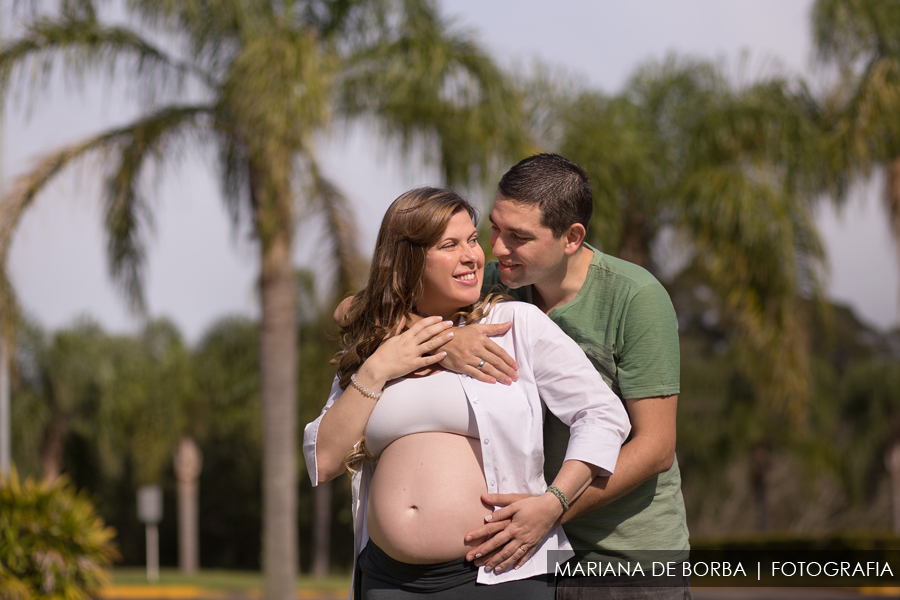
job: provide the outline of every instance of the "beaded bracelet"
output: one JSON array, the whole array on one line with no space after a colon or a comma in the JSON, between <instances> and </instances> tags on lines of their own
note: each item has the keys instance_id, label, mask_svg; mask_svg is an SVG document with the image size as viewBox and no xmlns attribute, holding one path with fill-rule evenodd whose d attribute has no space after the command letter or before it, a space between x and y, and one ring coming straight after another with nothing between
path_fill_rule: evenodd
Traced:
<instances>
[{"instance_id":1,"label":"beaded bracelet","mask_svg":"<svg viewBox=\"0 0 900 600\"><path fill-rule=\"evenodd\" d=\"M561 491L558 487L554 486L550 486L547 491L557 497L563 508L564 512L569 511L569 503L565 493Z\"/></svg>"},{"instance_id":2,"label":"beaded bracelet","mask_svg":"<svg viewBox=\"0 0 900 600\"><path fill-rule=\"evenodd\" d=\"M360 383L358 381L355 373L351 375L351 384L364 396L373 400L378 401L384 393L382 392L375 392L371 391L364 386Z\"/></svg>"}]
</instances>

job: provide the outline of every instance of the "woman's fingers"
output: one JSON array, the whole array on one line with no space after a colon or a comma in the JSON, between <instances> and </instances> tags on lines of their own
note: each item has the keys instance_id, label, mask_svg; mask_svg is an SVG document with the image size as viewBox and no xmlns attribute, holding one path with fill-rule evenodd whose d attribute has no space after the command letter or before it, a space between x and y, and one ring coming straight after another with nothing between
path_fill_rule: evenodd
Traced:
<instances>
[{"instance_id":1,"label":"woman's fingers","mask_svg":"<svg viewBox=\"0 0 900 600\"><path fill-rule=\"evenodd\" d=\"M491 375L483 371L476 368L476 366L464 366L458 371L461 373L484 383L493 384L497 383L497 379Z\"/></svg>"},{"instance_id":2,"label":"woman's fingers","mask_svg":"<svg viewBox=\"0 0 900 600\"><path fill-rule=\"evenodd\" d=\"M474 557L475 566L482 567L487 561L488 555L491 555L491 561L494 563L500 554L492 554L504 547L511 541L512 537L504 530L491 538L475 550ZM509 549L510 555L515 549L515 547ZM472 554L472 550L466 555Z\"/></svg>"},{"instance_id":3,"label":"woman's fingers","mask_svg":"<svg viewBox=\"0 0 900 600\"><path fill-rule=\"evenodd\" d=\"M486 362L485 366L490 365L493 369L497 371L498 375L493 375L501 382L508 378L512 381L517 379L517 365L510 355L500 346L492 340L486 338L484 348L487 351L483 357Z\"/></svg>"},{"instance_id":4,"label":"woman's fingers","mask_svg":"<svg viewBox=\"0 0 900 600\"><path fill-rule=\"evenodd\" d=\"M486 521L502 521L510 519L521 509L513 503L509 505L496 510L485 518Z\"/></svg>"},{"instance_id":5,"label":"woman's fingers","mask_svg":"<svg viewBox=\"0 0 900 600\"><path fill-rule=\"evenodd\" d=\"M506 385L511 385L513 381L510 377L507 376L496 368L489 362L486 361L484 365L479 369L475 367L478 376L475 378L486 383L493 383L500 382Z\"/></svg>"},{"instance_id":6,"label":"woman's fingers","mask_svg":"<svg viewBox=\"0 0 900 600\"><path fill-rule=\"evenodd\" d=\"M414 339L417 344L422 344L440 335L443 331L452 327L452 321L445 321L440 317L430 317L421 320L411 327L407 333Z\"/></svg>"},{"instance_id":7,"label":"woman's fingers","mask_svg":"<svg viewBox=\"0 0 900 600\"><path fill-rule=\"evenodd\" d=\"M508 557L503 560L499 565L494 568L494 573L501 573L514 567L518 564L519 560L530 555L530 550L528 546L522 545L510 552ZM501 559L505 553L506 554L509 549L509 547L500 553Z\"/></svg>"},{"instance_id":8,"label":"woman's fingers","mask_svg":"<svg viewBox=\"0 0 900 600\"><path fill-rule=\"evenodd\" d=\"M422 367L426 367L434 364L439 362L446 356L446 352L439 352L433 355L425 354L421 358Z\"/></svg>"},{"instance_id":9,"label":"woman's fingers","mask_svg":"<svg viewBox=\"0 0 900 600\"><path fill-rule=\"evenodd\" d=\"M382 343L387 340L395 338L401 335L406 324L407 319L405 315L400 317L400 319L397 325L394 330L389 333L385 338Z\"/></svg>"},{"instance_id":10,"label":"woman's fingers","mask_svg":"<svg viewBox=\"0 0 900 600\"><path fill-rule=\"evenodd\" d=\"M527 562L533 553L536 547L532 547L524 553L524 555L516 561L514 569L518 569Z\"/></svg>"}]
</instances>

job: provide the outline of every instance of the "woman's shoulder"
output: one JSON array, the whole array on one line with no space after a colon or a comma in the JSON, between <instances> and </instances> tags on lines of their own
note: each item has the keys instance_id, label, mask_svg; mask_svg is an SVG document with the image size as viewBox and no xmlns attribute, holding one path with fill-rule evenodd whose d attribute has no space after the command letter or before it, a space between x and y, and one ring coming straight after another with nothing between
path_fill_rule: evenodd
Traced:
<instances>
[{"instance_id":1,"label":"woman's shoulder","mask_svg":"<svg viewBox=\"0 0 900 600\"><path fill-rule=\"evenodd\" d=\"M542 311L535 306L529 303L511 300L499 302L492 308L490 312L481 322L486 323L494 323L503 322L520 319L548 318Z\"/></svg>"}]
</instances>

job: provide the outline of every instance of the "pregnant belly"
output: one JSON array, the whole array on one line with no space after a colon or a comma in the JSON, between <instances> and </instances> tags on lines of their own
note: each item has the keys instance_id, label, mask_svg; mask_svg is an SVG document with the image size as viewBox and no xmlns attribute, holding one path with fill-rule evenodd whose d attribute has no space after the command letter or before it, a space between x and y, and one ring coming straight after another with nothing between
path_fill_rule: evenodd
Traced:
<instances>
[{"instance_id":1,"label":"pregnant belly","mask_svg":"<svg viewBox=\"0 0 900 600\"><path fill-rule=\"evenodd\" d=\"M486 491L479 440L449 433L427 432L405 436L395 441L382 453L370 484L367 514L368 533L373 542L394 559L411 564L429 564L462 558L470 548L478 545L482 540L464 543L464 534L484 523L484 517L494 509L482 503L479 496Z\"/></svg>"}]
</instances>

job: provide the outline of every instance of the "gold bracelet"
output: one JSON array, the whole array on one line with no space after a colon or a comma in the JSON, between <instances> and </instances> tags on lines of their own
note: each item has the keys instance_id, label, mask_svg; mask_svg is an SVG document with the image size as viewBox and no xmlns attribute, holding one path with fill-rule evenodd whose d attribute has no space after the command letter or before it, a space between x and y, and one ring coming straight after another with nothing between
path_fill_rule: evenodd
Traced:
<instances>
[{"instance_id":1,"label":"gold bracelet","mask_svg":"<svg viewBox=\"0 0 900 600\"><path fill-rule=\"evenodd\" d=\"M375 392L371 391L364 386L360 383L358 381L355 373L351 375L351 384L364 396L373 400L378 401L384 393L382 392Z\"/></svg>"}]
</instances>

